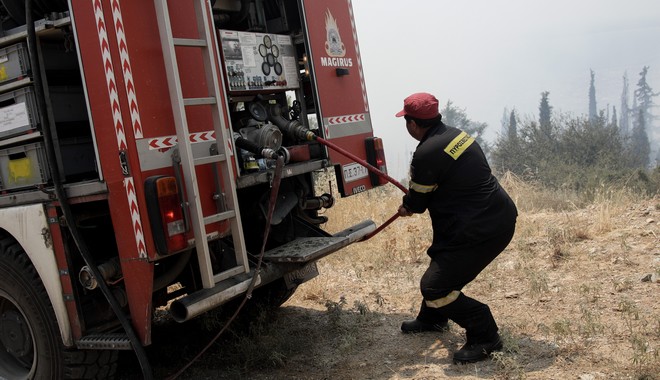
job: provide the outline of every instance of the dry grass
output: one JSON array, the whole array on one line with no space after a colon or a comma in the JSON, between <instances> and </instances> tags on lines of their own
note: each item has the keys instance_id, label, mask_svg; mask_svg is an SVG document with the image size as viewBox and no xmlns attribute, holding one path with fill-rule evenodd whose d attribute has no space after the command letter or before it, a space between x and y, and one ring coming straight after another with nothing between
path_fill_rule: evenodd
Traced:
<instances>
[{"instance_id":1,"label":"dry grass","mask_svg":"<svg viewBox=\"0 0 660 380\"><path fill-rule=\"evenodd\" d=\"M601 188L586 199L568 192L551 191L523 182L511 175L504 175L501 182L518 205L520 215L512 244L463 291L489 305L499 324L505 347L489 361L463 366L452 365L451 355L464 341L464 331L454 324L448 333L408 335L399 333L400 320L414 317L420 305L419 279L429 263L425 251L433 237L427 214L401 218L371 240L353 245L319 262L320 276L302 285L292 299L280 309L276 319L264 318L251 335L220 344L184 378L317 379L595 379L660 379L660 308L658 301L660 266L660 198L642 199L625 190ZM334 233L367 218L380 224L395 213L401 201L401 191L390 185L370 192L339 200L326 214L331 219L324 228Z\"/></svg>"},{"instance_id":2,"label":"dry grass","mask_svg":"<svg viewBox=\"0 0 660 380\"><path fill-rule=\"evenodd\" d=\"M658 199L643 199L624 189L601 188L590 194L588 199L569 192L547 190L521 181L508 173L500 181L518 205L520 214L516 235L508 249L471 284L464 290L469 294L488 303L493 310L505 337L505 350L494 357L494 362L475 366L495 378L573 378L584 374L588 378L619 378L656 379L660 370L660 313L657 302L658 284L640 281L645 274L659 271L660 251ZM326 258L320 264L322 275L301 288L290 304L295 306L345 299L347 307L355 299L381 314L392 334L396 333L399 320L388 315L413 317L419 306L418 280L429 262L425 252L433 236L427 214L399 219L385 231L369 241L352 246L341 253ZM400 203L400 190L388 186L368 193L341 200L327 215L331 220L326 227L332 232L366 218L381 222L392 216ZM384 378L431 378L455 372L470 377L465 371L429 367L427 362L411 375L396 369ZM393 355L400 349L395 342L375 342L390 348ZM434 346L430 349L450 355L453 347ZM345 307L342 312L350 313L356 310Z\"/></svg>"}]
</instances>

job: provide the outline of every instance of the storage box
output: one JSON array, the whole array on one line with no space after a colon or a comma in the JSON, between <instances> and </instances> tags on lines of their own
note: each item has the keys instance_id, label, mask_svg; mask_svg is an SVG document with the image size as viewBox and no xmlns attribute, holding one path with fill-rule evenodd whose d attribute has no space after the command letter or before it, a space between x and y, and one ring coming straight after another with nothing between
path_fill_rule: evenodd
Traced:
<instances>
[{"instance_id":1,"label":"storage box","mask_svg":"<svg viewBox=\"0 0 660 380\"><path fill-rule=\"evenodd\" d=\"M5 138L20 134L37 128L40 119L34 91L32 87L24 87L16 90L7 92L0 95L0 138Z\"/></svg>"},{"instance_id":2,"label":"storage box","mask_svg":"<svg viewBox=\"0 0 660 380\"><path fill-rule=\"evenodd\" d=\"M0 150L0 177L1 179L0 190L18 189L37 185L47 183L50 178L49 166L45 156L44 148L41 143L34 143Z\"/></svg>"},{"instance_id":3,"label":"storage box","mask_svg":"<svg viewBox=\"0 0 660 380\"><path fill-rule=\"evenodd\" d=\"M0 49L0 83L3 83L24 78L29 74L30 64L27 48L24 43L20 43Z\"/></svg>"}]
</instances>

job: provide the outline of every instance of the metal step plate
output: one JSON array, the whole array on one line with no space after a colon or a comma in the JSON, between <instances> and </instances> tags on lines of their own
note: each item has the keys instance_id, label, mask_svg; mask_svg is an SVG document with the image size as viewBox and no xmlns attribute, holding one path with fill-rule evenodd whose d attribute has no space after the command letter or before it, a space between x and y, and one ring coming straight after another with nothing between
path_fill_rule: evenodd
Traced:
<instances>
[{"instance_id":1,"label":"metal step plate","mask_svg":"<svg viewBox=\"0 0 660 380\"><path fill-rule=\"evenodd\" d=\"M285 263L303 263L317 260L334 252L346 246L351 243L350 239L346 237L306 237L297 239L272 250L265 252L264 259L272 262Z\"/></svg>"},{"instance_id":2,"label":"metal step plate","mask_svg":"<svg viewBox=\"0 0 660 380\"><path fill-rule=\"evenodd\" d=\"M91 334L83 337L75 343L78 349L98 349L121 350L133 350L129 339L125 333L108 333L106 334Z\"/></svg>"}]
</instances>

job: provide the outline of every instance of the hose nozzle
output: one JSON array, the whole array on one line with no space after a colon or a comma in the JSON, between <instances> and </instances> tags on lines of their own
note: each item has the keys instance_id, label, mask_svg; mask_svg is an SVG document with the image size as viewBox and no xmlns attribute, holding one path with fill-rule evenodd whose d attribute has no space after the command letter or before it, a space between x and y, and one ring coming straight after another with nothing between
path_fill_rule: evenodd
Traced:
<instances>
[{"instance_id":1,"label":"hose nozzle","mask_svg":"<svg viewBox=\"0 0 660 380\"><path fill-rule=\"evenodd\" d=\"M297 120L287 120L282 115L282 107L278 104L271 104L268 110L268 119L272 122L291 138L297 140L310 141L314 140L316 135L301 123Z\"/></svg>"}]
</instances>

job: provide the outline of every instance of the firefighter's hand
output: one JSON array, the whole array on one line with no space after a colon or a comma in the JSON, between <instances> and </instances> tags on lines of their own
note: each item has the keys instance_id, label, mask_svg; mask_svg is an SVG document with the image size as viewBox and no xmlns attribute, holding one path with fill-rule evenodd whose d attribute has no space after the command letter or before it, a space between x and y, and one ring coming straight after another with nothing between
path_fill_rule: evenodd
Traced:
<instances>
[{"instance_id":1,"label":"firefighter's hand","mask_svg":"<svg viewBox=\"0 0 660 380\"><path fill-rule=\"evenodd\" d=\"M403 217L407 217L412 215L413 213L407 209L404 205L401 205L398 210L398 215Z\"/></svg>"}]
</instances>

